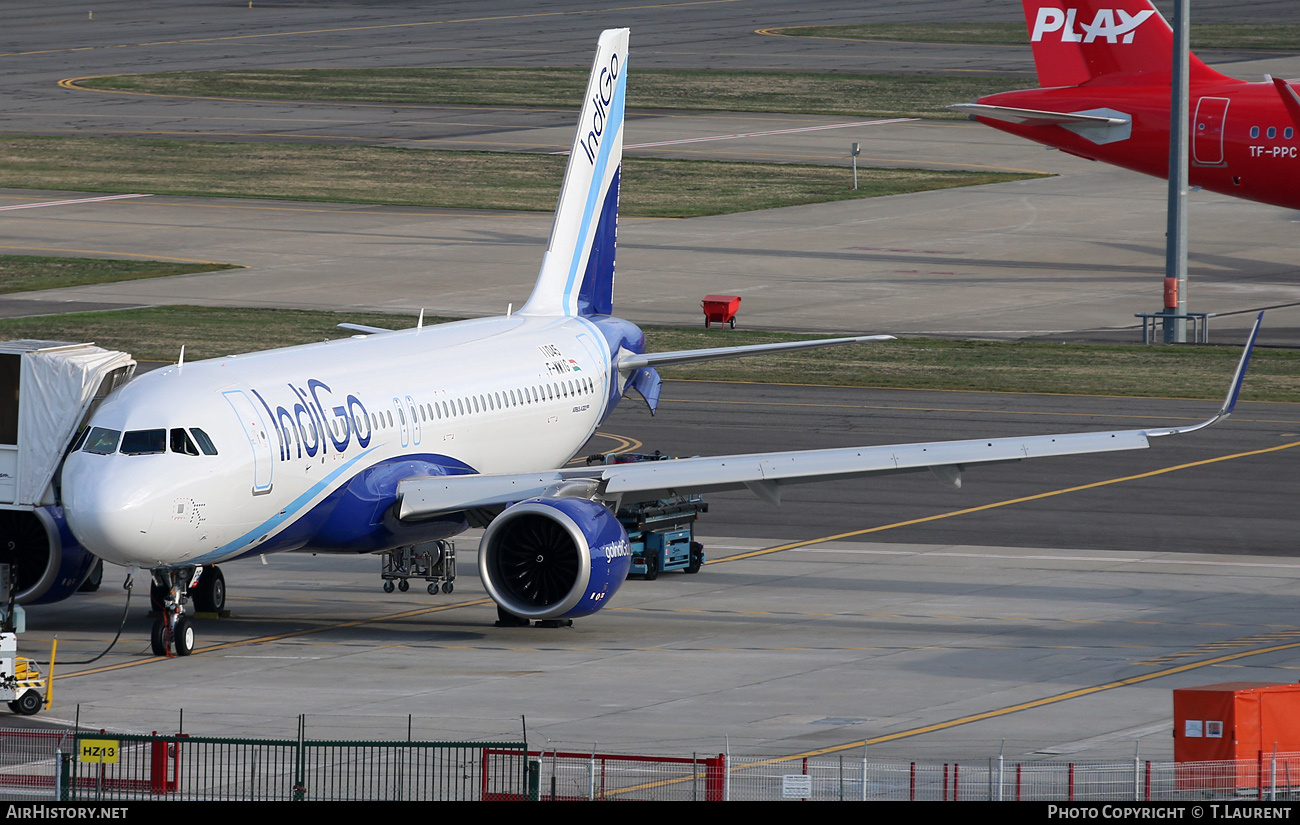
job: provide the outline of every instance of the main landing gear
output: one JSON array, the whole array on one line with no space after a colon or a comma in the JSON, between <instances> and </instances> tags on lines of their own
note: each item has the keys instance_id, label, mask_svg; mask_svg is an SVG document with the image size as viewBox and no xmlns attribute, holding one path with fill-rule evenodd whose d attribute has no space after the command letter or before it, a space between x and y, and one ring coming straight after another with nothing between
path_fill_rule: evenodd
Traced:
<instances>
[{"instance_id":1,"label":"main landing gear","mask_svg":"<svg viewBox=\"0 0 1300 825\"><path fill-rule=\"evenodd\" d=\"M198 612L219 614L225 610L226 593L224 576L216 565L198 568L158 569L151 571L151 584L150 588L151 610L160 614L154 623L151 632L151 650L157 656L181 656L188 656L194 651L195 633L192 620L185 615L185 604L192 599Z\"/></svg>"}]
</instances>

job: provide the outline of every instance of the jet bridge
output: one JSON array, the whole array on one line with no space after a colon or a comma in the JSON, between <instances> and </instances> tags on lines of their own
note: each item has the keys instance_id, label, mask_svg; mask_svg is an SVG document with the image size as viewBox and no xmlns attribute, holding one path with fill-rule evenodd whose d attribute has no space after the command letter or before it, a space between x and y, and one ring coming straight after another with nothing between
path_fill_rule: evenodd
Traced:
<instances>
[{"instance_id":1,"label":"jet bridge","mask_svg":"<svg viewBox=\"0 0 1300 825\"><path fill-rule=\"evenodd\" d=\"M14 565L17 602L25 604L62 598L82 584L96 559L77 545L64 521L58 498L58 472L69 446L96 407L111 391L133 378L136 363L129 354L88 344L26 339L0 343L0 562Z\"/></svg>"}]
</instances>

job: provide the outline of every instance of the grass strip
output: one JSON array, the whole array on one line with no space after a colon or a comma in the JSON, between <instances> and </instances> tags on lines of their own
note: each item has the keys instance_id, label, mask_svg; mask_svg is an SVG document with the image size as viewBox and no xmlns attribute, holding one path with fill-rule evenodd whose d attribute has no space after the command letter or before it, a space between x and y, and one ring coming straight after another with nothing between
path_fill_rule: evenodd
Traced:
<instances>
[{"instance_id":1,"label":"grass strip","mask_svg":"<svg viewBox=\"0 0 1300 825\"><path fill-rule=\"evenodd\" d=\"M1029 45L1027 26L1022 22L1009 23L922 23L900 24L858 24L831 26L789 27L766 30L771 33L786 36L871 40L1008 45ZM1300 24L1203 24L1193 23L1191 27L1191 49L1300 51Z\"/></svg>"},{"instance_id":2,"label":"grass strip","mask_svg":"<svg viewBox=\"0 0 1300 825\"><path fill-rule=\"evenodd\" d=\"M1240 352L1239 347L1181 347L965 341L915 338L882 343L678 366L662 370L664 378L959 390L1201 398L1221 398ZM0 321L0 340L23 337L96 342L103 346L127 351L144 360L175 360L183 343L189 360L349 336L334 325L343 321L389 328L413 327L414 317L380 314L175 306ZM1256 351L1243 396L1250 400L1300 402L1300 352L1270 349ZM818 337L785 333L694 328L646 327L647 349L657 351L762 343ZM426 325L448 320L426 317Z\"/></svg>"},{"instance_id":3,"label":"grass strip","mask_svg":"<svg viewBox=\"0 0 1300 825\"><path fill-rule=\"evenodd\" d=\"M0 255L0 294L107 283L128 280L207 272L238 268L238 265L212 262L179 263L147 260L128 260L15 255Z\"/></svg>"},{"instance_id":4,"label":"grass strip","mask_svg":"<svg viewBox=\"0 0 1300 825\"><path fill-rule=\"evenodd\" d=\"M0 179L10 188L264 198L458 208L551 211L555 207L567 158L550 155L448 151L311 143L219 143L204 141L0 136ZM1024 179L1033 174L903 169L859 169L859 190L852 190L850 169L819 166L628 158L624 160L620 213L636 217L692 217Z\"/></svg>"},{"instance_id":5,"label":"grass strip","mask_svg":"<svg viewBox=\"0 0 1300 825\"><path fill-rule=\"evenodd\" d=\"M167 95L406 104L578 108L588 69L548 68L536 69L368 68L364 69L299 69L158 73L80 78L74 84L84 88ZM957 119L964 117L944 109L949 104L969 101L982 95L1034 86L1032 72L1021 77L990 76L890 75L826 73L662 70L635 70L628 76L627 108L798 113L872 117L920 117Z\"/></svg>"}]
</instances>

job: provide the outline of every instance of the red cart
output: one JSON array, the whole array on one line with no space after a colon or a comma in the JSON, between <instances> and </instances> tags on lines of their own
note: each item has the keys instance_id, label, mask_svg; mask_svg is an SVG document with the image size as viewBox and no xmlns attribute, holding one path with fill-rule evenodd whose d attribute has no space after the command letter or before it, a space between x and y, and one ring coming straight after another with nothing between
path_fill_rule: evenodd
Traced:
<instances>
[{"instance_id":1,"label":"red cart","mask_svg":"<svg viewBox=\"0 0 1300 825\"><path fill-rule=\"evenodd\" d=\"M734 329L736 325L736 313L741 300L740 296L716 295L706 295L702 301L702 305L705 317L705 325L708 329L714 321L722 324L727 324Z\"/></svg>"}]
</instances>

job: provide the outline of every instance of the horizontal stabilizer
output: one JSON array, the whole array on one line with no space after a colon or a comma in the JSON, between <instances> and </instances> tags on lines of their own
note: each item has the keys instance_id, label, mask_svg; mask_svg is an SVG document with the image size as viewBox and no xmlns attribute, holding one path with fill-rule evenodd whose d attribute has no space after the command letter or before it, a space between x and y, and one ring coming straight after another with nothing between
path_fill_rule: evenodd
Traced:
<instances>
[{"instance_id":1,"label":"horizontal stabilizer","mask_svg":"<svg viewBox=\"0 0 1300 825\"><path fill-rule=\"evenodd\" d=\"M1132 118L1124 113L1109 109L1098 109L1075 112L1058 112L973 103L951 105L945 108L969 114L972 118L985 118L1025 126L1043 126L1056 125L1069 130L1094 143L1101 145L1127 139L1131 135Z\"/></svg>"},{"instance_id":2,"label":"horizontal stabilizer","mask_svg":"<svg viewBox=\"0 0 1300 825\"><path fill-rule=\"evenodd\" d=\"M1131 123L1131 119L1124 117L1113 117L1081 113L1066 113L973 103L951 104L945 108L979 117L983 117L1011 123L1034 125L1089 124L1105 126L1115 126Z\"/></svg>"},{"instance_id":3,"label":"horizontal stabilizer","mask_svg":"<svg viewBox=\"0 0 1300 825\"><path fill-rule=\"evenodd\" d=\"M348 323L339 323L336 328L367 334L374 334L388 332L393 331L389 329L358 324Z\"/></svg>"},{"instance_id":4,"label":"horizontal stabilizer","mask_svg":"<svg viewBox=\"0 0 1300 825\"><path fill-rule=\"evenodd\" d=\"M641 354L629 354L619 358L615 365L619 372L626 373L646 367L654 367L765 354L779 352L893 340L893 335L874 335L843 338L823 339L730 347L723 347Z\"/></svg>"}]
</instances>

